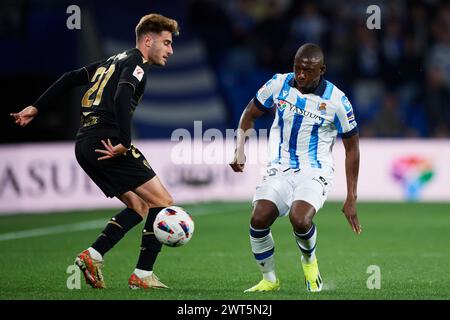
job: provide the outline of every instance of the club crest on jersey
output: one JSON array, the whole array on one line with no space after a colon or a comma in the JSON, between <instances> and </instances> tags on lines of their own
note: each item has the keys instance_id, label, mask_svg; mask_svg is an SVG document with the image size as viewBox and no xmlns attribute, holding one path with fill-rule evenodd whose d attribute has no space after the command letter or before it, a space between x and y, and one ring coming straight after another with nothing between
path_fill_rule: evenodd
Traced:
<instances>
[{"instance_id":1,"label":"club crest on jersey","mask_svg":"<svg viewBox=\"0 0 450 320\"><path fill-rule=\"evenodd\" d=\"M325 115L327 111L326 110L326 103L323 102L319 104L318 102L317 109L319 112L320 110L321 115Z\"/></svg>"}]
</instances>

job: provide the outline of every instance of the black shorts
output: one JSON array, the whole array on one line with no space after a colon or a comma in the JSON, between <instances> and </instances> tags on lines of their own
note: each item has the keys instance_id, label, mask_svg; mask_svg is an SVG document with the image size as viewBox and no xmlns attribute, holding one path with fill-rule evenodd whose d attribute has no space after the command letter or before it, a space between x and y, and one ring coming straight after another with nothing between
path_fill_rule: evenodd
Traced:
<instances>
[{"instance_id":1,"label":"black shorts","mask_svg":"<svg viewBox=\"0 0 450 320\"><path fill-rule=\"evenodd\" d=\"M76 141L75 154L78 162L81 167L100 189L104 192L107 197L117 197L128 191L133 190L153 178L156 174L150 166L148 162L140 151L132 145L131 149L125 155L121 155L110 159L100 160L96 160L103 155L95 152L95 149L106 149L101 142L102 138L98 137L91 137ZM110 138L112 145L118 144L118 140L114 138ZM107 141L107 138L102 139Z\"/></svg>"}]
</instances>

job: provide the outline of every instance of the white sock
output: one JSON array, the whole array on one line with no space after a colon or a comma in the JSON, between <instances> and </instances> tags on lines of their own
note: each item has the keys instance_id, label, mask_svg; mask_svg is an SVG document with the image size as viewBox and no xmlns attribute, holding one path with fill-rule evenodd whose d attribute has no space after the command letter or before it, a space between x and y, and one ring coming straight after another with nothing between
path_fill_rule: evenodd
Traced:
<instances>
[{"instance_id":1,"label":"white sock","mask_svg":"<svg viewBox=\"0 0 450 320\"><path fill-rule=\"evenodd\" d=\"M142 270L140 269L135 269L134 272L134 274L140 278L144 278L152 275L153 273L153 271Z\"/></svg>"},{"instance_id":2,"label":"white sock","mask_svg":"<svg viewBox=\"0 0 450 320\"><path fill-rule=\"evenodd\" d=\"M273 238L269 228L265 229L256 229L250 226L250 240L252 251L255 257L258 266L263 275L263 279L271 282L276 283L275 265L274 252L274 246L275 246Z\"/></svg>"},{"instance_id":3,"label":"white sock","mask_svg":"<svg viewBox=\"0 0 450 320\"><path fill-rule=\"evenodd\" d=\"M311 263L315 258L315 253L317 234L317 230L314 224L313 224L309 231L304 234L299 234L294 231L294 235L298 246L301 251L302 255L302 259L307 263Z\"/></svg>"},{"instance_id":4,"label":"white sock","mask_svg":"<svg viewBox=\"0 0 450 320\"><path fill-rule=\"evenodd\" d=\"M302 260L306 262L304 263L308 263L308 264L313 262L316 258L315 254L314 252L311 256L305 255L303 254L301 258L302 259L304 259Z\"/></svg>"},{"instance_id":5,"label":"white sock","mask_svg":"<svg viewBox=\"0 0 450 320\"><path fill-rule=\"evenodd\" d=\"M271 272L263 273L263 279L264 279L270 282L275 283L276 283L277 278L276 277L275 271L269 271Z\"/></svg>"},{"instance_id":6,"label":"white sock","mask_svg":"<svg viewBox=\"0 0 450 320\"><path fill-rule=\"evenodd\" d=\"M96 260L101 261L103 260L102 256L98 251L91 247L89 247L88 250L92 258Z\"/></svg>"}]
</instances>

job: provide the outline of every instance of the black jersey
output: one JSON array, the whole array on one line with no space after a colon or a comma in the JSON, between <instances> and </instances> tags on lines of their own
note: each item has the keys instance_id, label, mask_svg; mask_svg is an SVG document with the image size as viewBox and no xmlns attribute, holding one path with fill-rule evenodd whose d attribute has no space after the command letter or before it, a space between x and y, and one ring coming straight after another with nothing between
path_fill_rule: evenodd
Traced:
<instances>
[{"instance_id":1,"label":"black jersey","mask_svg":"<svg viewBox=\"0 0 450 320\"><path fill-rule=\"evenodd\" d=\"M113 56L105 60L83 67L88 74L89 82L87 90L84 94L81 103L81 120L80 127L77 134L77 139L94 136L97 137L119 137L119 130L117 114L116 115L115 96L118 85L122 83L130 84L133 88L133 91L129 113L133 113L144 93L147 71L149 65L137 48L134 48Z\"/></svg>"}]
</instances>

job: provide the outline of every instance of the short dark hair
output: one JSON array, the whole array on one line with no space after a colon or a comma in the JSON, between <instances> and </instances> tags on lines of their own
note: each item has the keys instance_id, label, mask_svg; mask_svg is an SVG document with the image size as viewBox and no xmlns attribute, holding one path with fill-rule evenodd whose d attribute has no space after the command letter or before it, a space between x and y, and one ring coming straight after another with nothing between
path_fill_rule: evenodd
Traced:
<instances>
[{"instance_id":1,"label":"short dark hair","mask_svg":"<svg viewBox=\"0 0 450 320\"><path fill-rule=\"evenodd\" d=\"M141 18L135 29L136 33L136 41L140 40L141 36L149 32L159 33L163 31L168 31L177 36L179 33L179 26L177 20L171 19L159 14L152 13L144 16Z\"/></svg>"},{"instance_id":2,"label":"short dark hair","mask_svg":"<svg viewBox=\"0 0 450 320\"><path fill-rule=\"evenodd\" d=\"M310 58L314 57L321 60L324 60L324 55L322 50L320 46L316 44L312 43L306 43L299 47L298 49L295 56L300 56L300 55L304 57Z\"/></svg>"}]
</instances>

